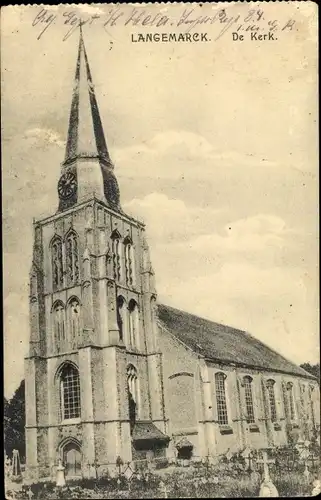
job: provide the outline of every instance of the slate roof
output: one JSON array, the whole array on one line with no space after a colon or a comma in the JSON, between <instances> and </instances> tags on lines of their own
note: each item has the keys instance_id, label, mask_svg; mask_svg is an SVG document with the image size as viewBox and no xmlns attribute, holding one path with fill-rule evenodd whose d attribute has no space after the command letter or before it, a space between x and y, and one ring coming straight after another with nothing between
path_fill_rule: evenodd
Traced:
<instances>
[{"instance_id":1,"label":"slate roof","mask_svg":"<svg viewBox=\"0 0 321 500\"><path fill-rule=\"evenodd\" d=\"M140 422L136 422L133 431L132 437L134 441L155 440L159 440L168 441L170 438L163 433L150 421L142 421Z\"/></svg>"},{"instance_id":2,"label":"slate roof","mask_svg":"<svg viewBox=\"0 0 321 500\"><path fill-rule=\"evenodd\" d=\"M198 354L203 357L211 360L229 364L230 363L243 366L296 375L315 380L313 376L301 368L285 358L245 331L240 330L205 319L159 303L158 308L158 317L162 325L179 340Z\"/></svg>"}]
</instances>

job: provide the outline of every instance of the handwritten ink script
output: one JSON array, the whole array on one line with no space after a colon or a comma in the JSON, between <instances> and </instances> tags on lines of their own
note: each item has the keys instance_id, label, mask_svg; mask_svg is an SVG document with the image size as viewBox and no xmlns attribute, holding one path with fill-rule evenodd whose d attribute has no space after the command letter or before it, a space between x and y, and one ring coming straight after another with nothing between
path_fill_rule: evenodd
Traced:
<instances>
[{"instance_id":1,"label":"handwritten ink script","mask_svg":"<svg viewBox=\"0 0 321 500\"><path fill-rule=\"evenodd\" d=\"M201 9L193 8L182 8L181 12L174 17L160 12L152 13L145 9L133 8L130 12L120 7L110 8L104 15L92 14L87 17L81 16L75 11L64 11L58 14L44 8L40 9L33 20L32 25L37 31L37 40L49 31L52 25L59 23L65 28L63 40L67 40L81 25L99 25L106 30L119 25L140 28L160 28L167 27L171 29L178 28L188 34L197 28L207 26L216 26L217 30L213 39L217 40L229 31L237 32L274 33L296 29L295 19L288 19L282 22L265 14L264 9L249 9L243 14L230 15L228 8L218 10L211 16L197 14Z\"/></svg>"}]
</instances>

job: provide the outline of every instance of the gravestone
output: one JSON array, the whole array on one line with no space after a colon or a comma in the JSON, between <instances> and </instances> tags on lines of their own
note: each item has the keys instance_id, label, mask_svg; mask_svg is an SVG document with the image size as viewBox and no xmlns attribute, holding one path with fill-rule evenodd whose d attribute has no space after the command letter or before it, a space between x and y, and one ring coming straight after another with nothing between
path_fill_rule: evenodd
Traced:
<instances>
[{"instance_id":1,"label":"gravestone","mask_svg":"<svg viewBox=\"0 0 321 500\"><path fill-rule=\"evenodd\" d=\"M5 473L6 477L7 477L11 476L12 471L12 467L11 460L6 454L5 461Z\"/></svg>"},{"instance_id":2,"label":"gravestone","mask_svg":"<svg viewBox=\"0 0 321 500\"><path fill-rule=\"evenodd\" d=\"M259 497L267 498L268 497L278 497L279 495L277 490L270 477L269 472L269 465L270 463L274 463L274 459L268 459L267 452L266 450L262 450L263 459L256 462L261 463L262 463L264 468L263 477L263 481L261 484L259 493Z\"/></svg>"},{"instance_id":3,"label":"gravestone","mask_svg":"<svg viewBox=\"0 0 321 500\"><path fill-rule=\"evenodd\" d=\"M299 452L299 456L300 456L302 452L306 447L305 448L305 444L304 440L300 439L302 440L298 440L295 446L295 449Z\"/></svg>"},{"instance_id":4,"label":"gravestone","mask_svg":"<svg viewBox=\"0 0 321 500\"><path fill-rule=\"evenodd\" d=\"M128 464L123 473L123 476L129 481L131 480L134 474L134 472L129 464Z\"/></svg>"},{"instance_id":5,"label":"gravestone","mask_svg":"<svg viewBox=\"0 0 321 500\"><path fill-rule=\"evenodd\" d=\"M159 488L160 490L163 494L163 498L168 498L167 493L167 488L165 483L161 480L159 484Z\"/></svg>"}]
</instances>

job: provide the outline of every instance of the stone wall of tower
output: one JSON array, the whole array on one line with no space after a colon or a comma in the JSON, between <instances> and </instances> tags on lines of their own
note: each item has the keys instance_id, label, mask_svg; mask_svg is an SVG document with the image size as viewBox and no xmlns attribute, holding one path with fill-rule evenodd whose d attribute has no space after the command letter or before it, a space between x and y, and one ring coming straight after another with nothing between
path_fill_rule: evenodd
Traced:
<instances>
[{"instance_id":1,"label":"stone wall of tower","mask_svg":"<svg viewBox=\"0 0 321 500\"><path fill-rule=\"evenodd\" d=\"M32 267L30 300L31 306L31 346L37 345L38 351L30 350L35 357L26 360L26 400L28 420L27 429L27 467L36 469L39 476L46 477L53 473L63 443L72 438L81 444L83 461L83 474L92 475L92 465L95 461L100 464L102 474L106 464L114 462L119 454L125 462L132 458L127 383L127 368L130 363L137 369L139 392L137 411L137 420L152 420L162 431L166 431L162 381L162 358L157 346L155 306L156 297L153 274L144 237L144 229L142 225L124 215L110 211L98 201L94 199L88 202L39 222L37 237L38 275ZM79 280L71 286L65 282L58 290L53 289L51 243L56 236L63 242L71 230L78 236ZM74 297L78 298L81 306L81 333L77 346L58 349L54 332L53 307L59 300L64 306ZM61 422L59 374L64 363L71 363L79 369L81 393L81 418L78 423ZM138 330L139 340L136 346L128 346L128 335L121 342L117 314L117 298L120 294L128 305L132 298L138 304L139 312ZM121 279L115 279L111 251L111 236L115 230L119 235L122 243L128 237L132 243L135 281L131 284L126 283L125 264L123 260ZM63 245L63 259L66 260L65 249ZM39 275L42 280L39 285ZM41 353L42 358L36 357Z\"/></svg>"},{"instance_id":2,"label":"stone wall of tower","mask_svg":"<svg viewBox=\"0 0 321 500\"><path fill-rule=\"evenodd\" d=\"M34 336L40 335L41 330L46 354L54 355L54 343L52 337L51 313L53 304L59 299L64 305L73 295L82 300L82 318L84 334L84 342L105 345L116 342L113 333L118 329L116 316L115 299L121 294L128 303L133 298L139 305L139 352L150 353L157 351L157 347L154 308L156 297L153 274L144 240L144 230L142 225L127 217L110 211L97 202L94 201L42 221L39 225L42 255L40 265L44 278L43 283L39 283L39 276L34 273L33 280L35 289L43 288L37 297L42 298L44 311L38 312L39 306L38 302L33 307L31 318L35 326L33 328ZM74 286L63 285L60 290L54 291L52 285L51 243L54 237L59 237L63 242L69 231L74 231L78 235L80 274L80 281ZM122 274L120 280L115 281L112 274L111 257L111 235L115 230L120 234L121 244L127 236L132 240L135 282L129 287L125 279L124 259L122 259ZM44 322L39 326L38 316Z\"/></svg>"}]
</instances>

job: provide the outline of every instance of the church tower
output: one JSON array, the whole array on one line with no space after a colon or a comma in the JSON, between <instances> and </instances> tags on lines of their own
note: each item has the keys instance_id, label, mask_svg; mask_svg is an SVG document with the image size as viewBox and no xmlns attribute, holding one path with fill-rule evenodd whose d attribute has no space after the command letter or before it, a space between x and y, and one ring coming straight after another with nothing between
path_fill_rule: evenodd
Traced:
<instances>
[{"instance_id":1,"label":"church tower","mask_svg":"<svg viewBox=\"0 0 321 500\"><path fill-rule=\"evenodd\" d=\"M28 476L32 480L42 477L53 478L59 458L64 462L67 477L89 477L103 474L115 468L119 456L125 463L151 455L164 456L168 442L163 392L162 359L158 345L156 319L156 292L144 225L123 212L120 202L120 192L105 137L84 42L81 31L80 36L65 155L58 184L58 209L55 214L34 222L34 243L30 279L30 336L29 353L25 361L26 399L26 456Z\"/></svg>"}]
</instances>

